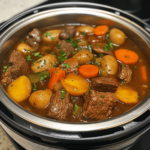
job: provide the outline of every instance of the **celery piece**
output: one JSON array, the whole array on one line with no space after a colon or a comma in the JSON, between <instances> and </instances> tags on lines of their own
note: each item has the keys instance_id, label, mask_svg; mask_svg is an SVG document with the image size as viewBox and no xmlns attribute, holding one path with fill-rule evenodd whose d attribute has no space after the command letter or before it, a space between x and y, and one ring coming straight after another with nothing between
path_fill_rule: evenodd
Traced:
<instances>
[{"instance_id":1,"label":"celery piece","mask_svg":"<svg viewBox=\"0 0 150 150\"><path fill-rule=\"evenodd\" d=\"M38 76L35 74L29 74L27 75L31 82L31 83L35 83L40 81L40 77L39 79Z\"/></svg>"},{"instance_id":2,"label":"celery piece","mask_svg":"<svg viewBox=\"0 0 150 150\"><path fill-rule=\"evenodd\" d=\"M47 71L43 71L45 72L40 72L36 73L37 77L41 78L42 77L46 76L45 75L49 76L49 72Z\"/></svg>"},{"instance_id":3,"label":"celery piece","mask_svg":"<svg viewBox=\"0 0 150 150\"><path fill-rule=\"evenodd\" d=\"M81 107L79 105L78 108L74 111L73 115L76 116L78 116L81 110Z\"/></svg>"}]
</instances>

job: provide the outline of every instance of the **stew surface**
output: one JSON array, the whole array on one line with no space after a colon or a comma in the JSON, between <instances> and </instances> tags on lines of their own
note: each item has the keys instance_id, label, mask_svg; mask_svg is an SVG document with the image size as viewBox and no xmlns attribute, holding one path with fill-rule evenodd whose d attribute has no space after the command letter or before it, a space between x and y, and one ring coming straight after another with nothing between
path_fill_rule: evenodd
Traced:
<instances>
[{"instance_id":1,"label":"stew surface","mask_svg":"<svg viewBox=\"0 0 150 150\"><path fill-rule=\"evenodd\" d=\"M87 26L65 26L50 27L39 29L34 29L31 31L15 45L7 56L3 64L1 82L8 95L17 103L25 109L40 116L46 117L62 121L73 122L88 122L108 119L124 113L131 109L141 102L149 94L150 78L149 65L141 50L130 40L124 32L119 29L114 28L112 29L105 25L101 25L96 27L85 25Z\"/></svg>"}]
</instances>

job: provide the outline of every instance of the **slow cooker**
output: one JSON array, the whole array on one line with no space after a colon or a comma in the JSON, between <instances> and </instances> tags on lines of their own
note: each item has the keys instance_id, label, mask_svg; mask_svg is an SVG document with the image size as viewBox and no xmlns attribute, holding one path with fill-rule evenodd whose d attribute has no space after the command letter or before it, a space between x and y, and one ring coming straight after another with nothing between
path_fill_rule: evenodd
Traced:
<instances>
[{"instance_id":1,"label":"slow cooker","mask_svg":"<svg viewBox=\"0 0 150 150\"><path fill-rule=\"evenodd\" d=\"M0 84L0 109L1 125L8 134L25 149L33 150L64 149L91 149L110 150L127 149L131 148L137 139L145 133L148 133L150 129L150 95L133 109L121 115L114 118L103 121L88 123L69 123L43 118L26 111L10 99ZM126 33L139 47L143 52L150 65L149 55L150 57L150 26L139 19L121 10L109 6L92 3L76 2L67 2L63 3L49 4L33 8L17 15L6 22L1 26L0 45L0 67L4 59L10 49L18 40L26 35L32 28L36 27L38 28L63 24L75 24L73 25L83 24L96 25L105 23L112 27L114 26L119 28L126 32Z\"/></svg>"}]
</instances>

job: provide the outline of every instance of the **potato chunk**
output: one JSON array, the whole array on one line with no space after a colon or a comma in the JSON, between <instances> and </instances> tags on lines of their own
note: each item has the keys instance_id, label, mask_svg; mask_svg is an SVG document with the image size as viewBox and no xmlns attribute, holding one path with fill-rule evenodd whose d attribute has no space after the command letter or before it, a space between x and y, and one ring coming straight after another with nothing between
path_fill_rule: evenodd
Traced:
<instances>
[{"instance_id":1,"label":"potato chunk","mask_svg":"<svg viewBox=\"0 0 150 150\"><path fill-rule=\"evenodd\" d=\"M43 41L47 42L51 42L55 41L55 42L59 41L59 35L61 31L62 30L50 30L46 32L43 34Z\"/></svg>"},{"instance_id":2,"label":"potato chunk","mask_svg":"<svg viewBox=\"0 0 150 150\"><path fill-rule=\"evenodd\" d=\"M66 91L70 94L74 96L79 96L83 94L84 92L88 91L89 85L88 81L84 80L86 79L81 76L76 75L73 73L69 73L71 74L68 74L66 78L61 79L61 82Z\"/></svg>"},{"instance_id":3,"label":"potato chunk","mask_svg":"<svg viewBox=\"0 0 150 150\"><path fill-rule=\"evenodd\" d=\"M92 54L89 50L83 49L79 51L71 58L73 58L78 61L79 64L84 64L90 61L91 59L92 61L93 55L94 57L93 52Z\"/></svg>"},{"instance_id":4,"label":"potato chunk","mask_svg":"<svg viewBox=\"0 0 150 150\"><path fill-rule=\"evenodd\" d=\"M8 85L7 90L7 91L10 96L14 101L19 102L26 100L30 95L32 89L31 87L31 83L29 79L25 76L20 76L20 77Z\"/></svg>"},{"instance_id":5,"label":"potato chunk","mask_svg":"<svg viewBox=\"0 0 150 150\"><path fill-rule=\"evenodd\" d=\"M132 89L119 87L115 93L116 97L121 101L127 104L133 104L138 103L138 93L134 90Z\"/></svg>"},{"instance_id":6,"label":"potato chunk","mask_svg":"<svg viewBox=\"0 0 150 150\"><path fill-rule=\"evenodd\" d=\"M49 103L52 95L52 91L48 89L44 90L39 90L35 92L32 93L29 99L29 102L33 107L41 109L45 108Z\"/></svg>"},{"instance_id":7,"label":"potato chunk","mask_svg":"<svg viewBox=\"0 0 150 150\"><path fill-rule=\"evenodd\" d=\"M43 57L34 62L31 66L31 69L36 73L37 72L41 72L51 69L53 66L53 64L54 66L57 61L57 57L54 55L49 54L47 55L46 55Z\"/></svg>"}]
</instances>

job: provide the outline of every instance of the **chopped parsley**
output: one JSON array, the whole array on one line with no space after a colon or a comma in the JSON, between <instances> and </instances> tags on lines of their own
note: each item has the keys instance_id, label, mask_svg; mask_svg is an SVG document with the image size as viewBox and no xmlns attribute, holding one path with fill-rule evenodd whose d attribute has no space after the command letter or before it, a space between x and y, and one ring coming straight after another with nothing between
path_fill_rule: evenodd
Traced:
<instances>
[{"instance_id":1,"label":"chopped parsley","mask_svg":"<svg viewBox=\"0 0 150 150\"><path fill-rule=\"evenodd\" d=\"M91 45L87 45L88 50L91 52L92 52L92 48Z\"/></svg>"},{"instance_id":2,"label":"chopped parsley","mask_svg":"<svg viewBox=\"0 0 150 150\"><path fill-rule=\"evenodd\" d=\"M138 67L134 66L135 69L138 69L136 68Z\"/></svg>"},{"instance_id":3,"label":"chopped parsley","mask_svg":"<svg viewBox=\"0 0 150 150\"><path fill-rule=\"evenodd\" d=\"M100 57L103 57L105 55L103 54L99 54Z\"/></svg>"},{"instance_id":4,"label":"chopped parsley","mask_svg":"<svg viewBox=\"0 0 150 150\"><path fill-rule=\"evenodd\" d=\"M84 32L82 32L82 35L86 36L86 33Z\"/></svg>"},{"instance_id":5,"label":"chopped parsley","mask_svg":"<svg viewBox=\"0 0 150 150\"><path fill-rule=\"evenodd\" d=\"M34 91L38 90L37 89L37 87L35 83L34 84L34 85L32 89Z\"/></svg>"},{"instance_id":6,"label":"chopped parsley","mask_svg":"<svg viewBox=\"0 0 150 150\"><path fill-rule=\"evenodd\" d=\"M112 51L113 49L113 45L111 41L109 39L109 46L111 49Z\"/></svg>"},{"instance_id":7,"label":"chopped parsley","mask_svg":"<svg viewBox=\"0 0 150 150\"><path fill-rule=\"evenodd\" d=\"M99 48L99 45L96 45L97 48Z\"/></svg>"},{"instance_id":8,"label":"chopped parsley","mask_svg":"<svg viewBox=\"0 0 150 150\"><path fill-rule=\"evenodd\" d=\"M79 47L76 49L80 50L83 49Z\"/></svg>"},{"instance_id":9,"label":"chopped parsley","mask_svg":"<svg viewBox=\"0 0 150 150\"><path fill-rule=\"evenodd\" d=\"M124 67L127 67L125 66L127 65L123 64Z\"/></svg>"},{"instance_id":10,"label":"chopped parsley","mask_svg":"<svg viewBox=\"0 0 150 150\"><path fill-rule=\"evenodd\" d=\"M97 66L98 64L99 63L95 61L94 64L95 65Z\"/></svg>"},{"instance_id":11,"label":"chopped parsley","mask_svg":"<svg viewBox=\"0 0 150 150\"><path fill-rule=\"evenodd\" d=\"M101 104L100 102L99 105Z\"/></svg>"},{"instance_id":12,"label":"chopped parsley","mask_svg":"<svg viewBox=\"0 0 150 150\"><path fill-rule=\"evenodd\" d=\"M77 65L76 68L79 68L81 66Z\"/></svg>"},{"instance_id":13,"label":"chopped parsley","mask_svg":"<svg viewBox=\"0 0 150 150\"><path fill-rule=\"evenodd\" d=\"M7 69L7 66L2 67L5 69Z\"/></svg>"},{"instance_id":14,"label":"chopped parsley","mask_svg":"<svg viewBox=\"0 0 150 150\"><path fill-rule=\"evenodd\" d=\"M74 110L77 110L79 106L76 104L74 106Z\"/></svg>"},{"instance_id":15,"label":"chopped parsley","mask_svg":"<svg viewBox=\"0 0 150 150\"><path fill-rule=\"evenodd\" d=\"M138 97L139 98L140 98L139 94Z\"/></svg>"},{"instance_id":16,"label":"chopped parsley","mask_svg":"<svg viewBox=\"0 0 150 150\"><path fill-rule=\"evenodd\" d=\"M16 66L19 68L21 66Z\"/></svg>"},{"instance_id":17,"label":"chopped parsley","mask_svg":"<svg viewBox=\"0 0 150 150\"><path fill-rule=\"evenodd\" d=\"M24 43L23 39L21 42Z\"/></svg>"},{"instance_id":18,"label":"chopped parsley","mask_svg":"<svg viewBox=\"0 0 150 150\"><path fill-rule=\"evenodd\" d=\"M91 87L89 85L89 94L91 94Z\"/></svg>"},{"instance_id":19,"label":"chopped parsley","mask_svg":"<svg viewBox=\"0 0 150 150\"><path fill-rule=\"evenodd\" d=\"M106 37L109 38L109 32L107 32Z\"/></svg>"},{"instance_id":20,"label":"chopped parsley","mask_svg":"<svg viewBox=\"0 0 150 150\"><path fill-rule=\"evenodd\" d=\"M61 99L64 99L65 97L66 92L65 89L62 89L61 92Z\"/></svg>"},{"instance_id":21,"label":"chopped parsley","mask_svg":"<svg viewBox=\"0 0 150 150\"><path fill-rule=\"evenodd\" d=\"M46 66L46 59L44 59L44 63Z\"/></svg>"},{"instance_id":22,"label":"chopped parsley","mask_svg":"<svg viewBox=\"0 0 150 150\"><path fill-rule=\"evenodd\" d=\"M52 32L46 32L45 35L45 37L48 37L52 39L53 41L55 38L56 37L52 37Z\"/></svg>"},{"instance_id":23,"label":"chopped parsley","mask_svg":"<svg viewBox=\"0 0 150 150\"><path fill-rule=\"evenodd\" d=\"M31 60L31 55L29 55L26 57L27 61L31 61L32 59Z\"/></svg>"},{"instance_id":24,"label":"chopped parsley","mask_svg":"<svg viewBox=\"0 0 150 150\"><path fill-rule=\"evenodd\" d=\"M32 55L37 56L41 53L39 52L35 53Z\"/></svg>"},{"instance_id":25,"label":"chopped parsley","mask_svg":"<svg viewBox=\"0 0 150 150\"><path fill-rule=\"evenodd\" d=\"M55 46L59 49L61 49L61 44L58 44Z\"/></svg>"},{"instance_id":26,"label":"chopped parsley","mask_svg":"<svg viewBox=\"0 0 150 150\"><path fill-rule=\"evenodd\" d=\"M100 95L100 97L104 98L104 95Z\"/></svg>"},{"instance_id":27,"label":"chopped parsley","mask_svg":"<svg viewBox=\"0 0 150 150\"><path fill-rule=\"evenodd\" d=\"M107 44L105 44L103 48L106 52L107 51L109 50L109 45Z\"/></svg>"},{"instance_id":28,"label":"chopped parsley","mask_svg":"<svg viewBox=\"0 0 150 150\"><path fill-rule=\"evenodd\" d=\"M76 54L78 52L74 51L73 54Z\"/></svg>"},{"instance_id":29,"label":"chopped parsley","mask_svg":"<svg viewBox=\"0 0 150 150\"><path fill-rule=\"evenodd\" d=\"M66 63L64 65L63 63L63 68L70 68L70 65Z\"/></svg>"},{"instance_id":30,"label":"chopped parsley","mask_svg":"<svg viewBox=\"0 0 150 150\"><path fill-rule=\"evenodd\" d=\"M71 101L73 98L73 96L71 96Z\"/></svg>"},{"instance_id":31,"label":"chopped parsley","mask_svg":"<svg viewBox=\"0 0 150 150\"><path fill-rule=\"evenodd\" d=\"M83 49L79 47L77 43L77 41L75 41L71 36L69 40L65 40L66 42L71 43L72 43L71 46L73 46L73 47L78 49L79 50Z\"/></svg>"},{"instance_id":32,"label":"chopped parsley","mask_svg":"<svg viewBox=\"0 0 150 150\"><path fill-rule=\"evenodd\" d=\"M60 61L60 63L63 63L67 58L66 53L63 52L65 51L60 50L59 53L60 51L60 56L59 54L58 58Z\"/></svg>"},{"instance_id":33,"label":"chopped parsley","mask_svg":"<svg viewBox=\"0 0 150 150\"><path fill-rule=\"evenodd\" d=\"M122 81L123 84L126 84L126 81Z\"/></svg>"}]
</instances>

